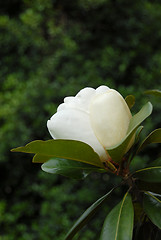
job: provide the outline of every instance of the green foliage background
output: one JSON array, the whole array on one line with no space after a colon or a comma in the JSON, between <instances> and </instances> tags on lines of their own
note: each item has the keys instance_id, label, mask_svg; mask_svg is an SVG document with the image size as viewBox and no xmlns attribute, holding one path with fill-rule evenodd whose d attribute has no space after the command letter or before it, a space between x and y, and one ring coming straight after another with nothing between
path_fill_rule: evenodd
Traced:
<instances>
[{"instance_id":1,"label":"green foliage background","mask_svg":"<svg viewBox=\"0 0 161 240\"><path fill-rule=\"evenodd\" d=\"M50 136L46 127L46 122L54 113L65 96L74 95L82 88L87 86L96 87L103 84L120 91L124 97L129 94L135 94L137 103L134 112L150 98L143 95L144 91L148 89L161 89L161 47L160 43L161 37L161 30L160 26L161 18L161 6L159 1L139 0L131 2L124 0L58 0L37 0L33 1L29 0L7 0L0 3L0 133L0 179L1 183L0 194L0 239L6 240L53 239L61 240L74 222L89 205L106 192L118 181L105 175L93 174L84 181L76 181L59 176L48 175L40 170L40 165L31 164L31 156L24 156L24 154L10 153L10 149L27 143L36 139L48 140ZM114 198L108 202L104 209L92 221L75 239L89 240L98 239L103 221L110 208L119 201L122 192L116 192ZM151 97L150 99L154 105L155 109L153 115L146 122L147 126L142 135L144 135L154 128L160 126L160 108L158 99ZM143 165L147 162L159 156L159 149L154 145L149 150L148 154L136 158L135 167Z\"/></svg>"}]
</instances>

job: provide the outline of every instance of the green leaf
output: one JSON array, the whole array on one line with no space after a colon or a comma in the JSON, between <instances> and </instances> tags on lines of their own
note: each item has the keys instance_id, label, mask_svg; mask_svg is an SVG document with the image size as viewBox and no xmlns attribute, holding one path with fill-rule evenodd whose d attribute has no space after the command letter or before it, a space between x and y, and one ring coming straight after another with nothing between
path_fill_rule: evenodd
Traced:
<instances>
[{"instance_id":1,"label":"green leaf","mask_svg":"<svg viewBox=\"0 0 161 240\"><path fill-rule=\"evenodd\" d=\"M133 95L128 95L125 99L126 102L130 110L134 105L135 103L135 96Z\"/></svg>"},{"instance_id":2,"label":"green leaf","mask_svg":"<svg viewBox=\"0 0 161 240\"><path fill-rule=\"evenodd\" d=\"M42 170L48 173L55 174L59 174L64 176L69 177L76 179L83 179L89 174L92 172L106 172L106 170L105 169L101 169L88 164L83 163L70 160L67 159L55 158L46 162L41 166Z\"/></svg>"},{"instance_id":3,"label":"green leaf","mask_svg":"<svg viewBox=\"0 0 161 240\"><path fill-rule=\"evenodd\" d=\"M128 146L132 140L139 126L152 112L152 105L149 101L147 104L145 104L139 112L133 116L130 122L128 131L126 137L117 145L111 148L108 148L107 150L113 161L120 162L122 159L127 150Z\"/></svg>"},{"instance_id":4,"label":"green leaf","mask_svg":"<svg viewBox=\"0 0 161 240\"><path fill-rule=\"evenodd\" d=\"M157 129L150 133L143 141L139 147L137 151L138 154L143 148L149 144L154 143L161 143L161 128L160 128L158 129Z\"/></svg>"},{"instance_id":5,"label":"green leaf","mask_svg":"<svg viewBox=\"0 0 161 240\"><path fill-rule=\"evenodd\" d=\"M160 195L154 194L150 192L146 192L144 193L143 202L143 207L145 212L150 219L153 223L154 224L159 228L161 229L161 200L159 199Z\"/></svg>"},{"instance_id":6,"label":"green leaf","mask_svg":"<svg viewBox=\"0 0 161 240\"><path fill-rule=\"evenodd\" d=\"M46 158L48 160L52 158L52 157L56 157L66 159L83 162L89 164L99 167L104 168L102 163L98 155L90 146L83 142L72 140L64 140L59 139L55 140L50 140L46 141L38 140L31 142L25 146L24 147L20 147L10 150L14 152L19 152L32 153L39 154L32 160L34 161L39 159L42 160L44 159L45 162ZM47 158L48 155L51 158Z\"/></svg>"},{"instance_id":7,"label":"green leaf","mask_svg":"<svg viewBox=\"0 0 161 240\"><path fill-rule=\"evenodd\" d=\"M136 144L139 140L140 135L144 127L143 126L139 126L137 129L135 136L135 142Z\"/></svg>"},{"instance_id":8,"label":"green leaf","mask_svg":"<svg viewBox=\"0 0 161 240\"><path fill-rule=\"evenodd\" d=\"M145 94L152 95L159 97L161 97L161 91L156 89L152 90L148 90L144 92Z\"/></svg>"},{"instance_id":9,"label":"green leaf","mask_svg":"<svg viewBox=\"0 0 161 240\"><path fill-rule=\"evenodd\" d=\"M150 191L158 194L161 194L161 181L160 183L154 182L156 183L152 182L147 182L139 180L135 182L137 183L136 184L139 189L139 190L143 191L142 190L146 191Z\"/></svg>"},{"instance_id":10,"label":"green leaf","mask_svg":"<svg viewBox=\"0 0 161 240\"><path fill-rule=\"evenodd\" d=\"M148 182L159 182L157 183L161 182L161 166L157 166L155 167L149 167L142 169L138 170L134 173L134 177L135 177L143 181Z\"/></svg>"},{"instance_id":11,"label":"green leaf","mask_svg":"<svg viewBox=\"0 0 161 240\"><path fill-rule=\"evenodd\" d=\"M88 208L81 216L76 222L73 226L68 233L65 238L65 240L71 240L80 229L82 229L82 228L92 217L96 212L99 209L115 188L114 188L109 191L109 192L99 199Z\"/></svg>"},{"instance_id":12,"label":"green leaf","mask_svg":"<svg viewBox=\"0 0 161 240\"><path fill-rule=\"evenodd\" d=\"M131 196L127 193L126 193L122 201L112 209L112 210L108 215L105 221L102 231L100 240L105 240L109 239L110 240L131 240L132 238L133 229L134 215L134 211Z\"/></svg>"},{"instance_id":13,"label":"green leaf","mask_svg":"<svg viewBox=\"0 0 161 240\"><path fill-rule=\"evenodd\" d=\"M42 163L46 162L51 159L51 156L40 154L35 154L32 161L34 163Z\"/></svg>"},{"instance_id":14,"label":"green leaf","mask_svg":"<svg viewBox=\"0 0 161 240\"><path fill-rule=\"evenodd\" d=\"M150 167L161 166L161 157L160 157L155 160L149 163L149 165Z\"/></svg>"}]
</instances>

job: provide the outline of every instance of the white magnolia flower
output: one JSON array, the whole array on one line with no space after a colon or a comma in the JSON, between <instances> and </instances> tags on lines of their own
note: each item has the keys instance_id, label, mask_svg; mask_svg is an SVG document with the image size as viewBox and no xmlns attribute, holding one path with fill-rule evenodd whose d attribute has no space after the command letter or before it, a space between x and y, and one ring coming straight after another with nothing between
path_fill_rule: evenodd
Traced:
<instances>
[{"instance_id":1,"label":"white magnolia flower","mask_svg":"<svg viewBox=\"0 0 161 240\"><path fill-rule=\"evenodd\" d=\"M58 108L56 113L48 120L47 125L49 131L51 135L54 139L68 139L81 141L86 143L91 146L94 150L100 157L101 161L106 161L109 156L105 149L109 148L117 144L126 136L130 120L132 116L128 106L122 96L115 90L111 89L106 86L99 86L96 90L92 88L88 87L83 89L74 97L66 97L63 102ZM133 143L132 141L127 150L130 148Z\"/></svg>"}]
</instances>

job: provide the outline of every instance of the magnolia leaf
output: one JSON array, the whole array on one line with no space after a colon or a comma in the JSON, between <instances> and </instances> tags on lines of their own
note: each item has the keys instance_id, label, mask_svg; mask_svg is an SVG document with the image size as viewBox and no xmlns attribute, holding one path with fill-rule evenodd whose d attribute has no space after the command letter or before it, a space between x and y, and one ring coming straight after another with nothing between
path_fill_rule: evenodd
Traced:
<instances>
[{"instance_id":1,"label":"magnolia leaf","mask_svg":"<svg viewBox=\"0 0 161 240\"><path fill-rule=\"evenodd\" d=\"M143 126L139 126L136 131L135 138L135 142L136 144L139 140L140 135L144 127Z\"/></svg>"},{"instance_id":2,"label":"magnolia leaf","mask_svg":"<svg viewBox=\"0 0 161 240\"><path fill-rule=\"evenodd\" d=\"M159 228L161 229L161 201L160 199L161 195L158 195L151 192L146 192L144 193L143 202L143 207L145 212L150 219L153 223L154 224Z\"/></svg>"},{"instance_id":3,"label":"magnolia leaf","mask_svg":"<svg viewBox=\"0 0 161 240\"><path fill-rule=\"evenodd\" d=\"M48 173L55 174L59 174L64 176L69 177L76 179L83 179L89 174L92 172L106 172L106 170L105 169L101 169L88 164L83 163L66 159L56 158L55 158L46 162L41 166L42 170Z\"/></svg>"},{"instance_id":4,"label":"magnolia leaf","mask_svg":"<svg viewBox=\"0 0 161 240\"><path fill-rule=\"evenodd\" d=\"M123 159L122 158L126 152L129 145L137 130L139 126L152 112L152 105L149 101L147 104L145 104L139 112L133 116L130 122L128 131L126 137L117 145L111 148L108 148L107 150L113 161L119 162Z\"/></svg>"},{"instance_id":5,"label":"magnolia leaf","mask_svg":"<svg viewBox=\"0 0 161 240\"><path fill-rule=\"evenodd\" d=\"M108 215L105 220L101 235L100 240L108 240L106 239L113 240L131 240L132 238L133 229L134 215L134 211L131 196L127 193L126 193L122 201L112 209L112 210Z\"/></svg>"},{"instance_id":6,"label":"magnolia leaf","mask_svg":"<svg viewBox=\"0 0 161 240\"><path fill-rule=\"evenodd\" d=\"M86 224L92 217L96 212L99 209L115 188L114 188L109 191L109 192L99 199L88 208L81 216L76 222L73 226L68 233L65 238L65 240L71 240L80 229L82 229L83 226L86 225Z\"/></svg>"},{"instance_id":7,"label":"magnolia leaf","mask_svg":"<svg viewBox=\"0 0 161 240\"><path fill-rule=\"evenodd\" d=\"M138 170L134 173L134 177L138 178L140 180L147 182L156 183L154 182L158 183L161 182L161 166L157 166L155 167L150 167Z\"/></svg>"},{"instance_id":8,"label":"magnolia leaf","mask_svg":"<svg viewBox=\"0 0 161 240\"><path fill-rule=\"evenodd\" d=\"M150 163L150 167L159 166L161 166L161 157L159 158L158 158L155 160L151 162Z\"/></svg>"},{"instance_id":9,"label":"magnolia leaf","mask_svg":"<svg viewBox=\"0 0 161 240\"><path fill-rule=\"evenodd\" d=\"M55 140L50 140L46 141L38 140L28 143L26 146L13 149L10 151L17 152L21 152L38 154L45 156L49 156L50 158L55 157L72 160L82 162L93 165L99 167L104 168L102 163L98 155L90 146L83 142L72 140L64 140L59 139ZM43 158L39 158L42 160L44 159ZM44 160L47 159L48 161L47 157Z\"/></svg>"},{"instance_id":10,"label":"magnolia leaf","mask_svg":"<svg viewBox=\"0 0 161 240\"><path fill-rule=\"evenodd\" d=\"M134 105L135 103L135 96L133 95L129 95L127 96L126 96L125 100L130 110Z\"/></svg>"},{"instance_id":11,"label":"magnolia leaf","mask_svg":"<svg viewBox=\"0 0 161 240\"><path fill-rule=\"evenodd\" d=\"M147 182L139 180L135 182L137 183L136 184L139 189L139 190L143 191L141 190L145 191L149 191L159 194L161 194L161 181L160 183L154 182L156 183L152 182Z\"/></svg>"},{"instance_id":12,"label":"magnolia leaf","mask_svg":"<svg viewBox=\"0 0 161 240\"><path fill-rule=\"evenodd\" d=\"M152 90L148 90L144 92L145 94L152 95L159 97L161 97L161 91L156 89Z\"/></svg>"},{"instance_id":13,"label":"magnolia leaf","mask_svg":"<svg viewBox=\"0 0 161 240\"><path fill-rule=\"evenodd\" d=\"M51 156L39 154L35 154L32 160L33 163L44 163L51 159Z\"/></svg>"},{"instance_id":14,"label":"magnolia leaf","mask_svg":"<svg viewBox=\"0 0 161 240\"><path fill-rule=\"evenodd\" d=\"M161 128L160 128L158 129L157 129L150 133L143 141L139 147L137 151L138 154L146 145L153 143L161 143Z\"/></svg>"}]
</instances>

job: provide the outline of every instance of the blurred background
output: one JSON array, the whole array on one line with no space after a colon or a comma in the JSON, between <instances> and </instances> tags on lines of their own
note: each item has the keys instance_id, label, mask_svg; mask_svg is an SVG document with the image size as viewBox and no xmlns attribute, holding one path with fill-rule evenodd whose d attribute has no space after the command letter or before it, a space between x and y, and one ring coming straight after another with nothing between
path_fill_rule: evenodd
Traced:
<instances>
[{"instance_id":1,"label":"blurred background","mask_svg":"<svg viewBox=\"0 0 161 240\"><path fill-rule=\"evenodd\" d=\"M139 110L143 104L150 100L154 106L153 114L145 123L146 127L142 133L142 137L155 128L160 126L160 115L161 108L160 99L145 95L144 91L150 89L161 89L161 6L159 0L137 0L133 1L123 0L14 0L6 0L0 2L0 180L1 184L0 191L0 240L49 240L53 239L62 240L69 229L86 208L109 190L118 180L106 174L92 174L83 181L75 181L62 176L52 175L42 172L39 164L33 164L31 155L19 153L11 153L10 149L37 139L47 140L51 138L46 127L46 122L55 112L58 105L62 102L64 97L74 95L82 88L89 86L95 88L102 84L116 89L125 97L130 94L135 94L136 102L133 113ZM122 195L122 191L117 190L112 196L101 211L95 215L92 221L73 239L90 240L97 240L105 217L112 206L118 202ZM133 161L136 168L138 164L143 166L149 161L160 157L158 146L152 145L147 152L144 152Z\"/></svg>"}]
</instances>

